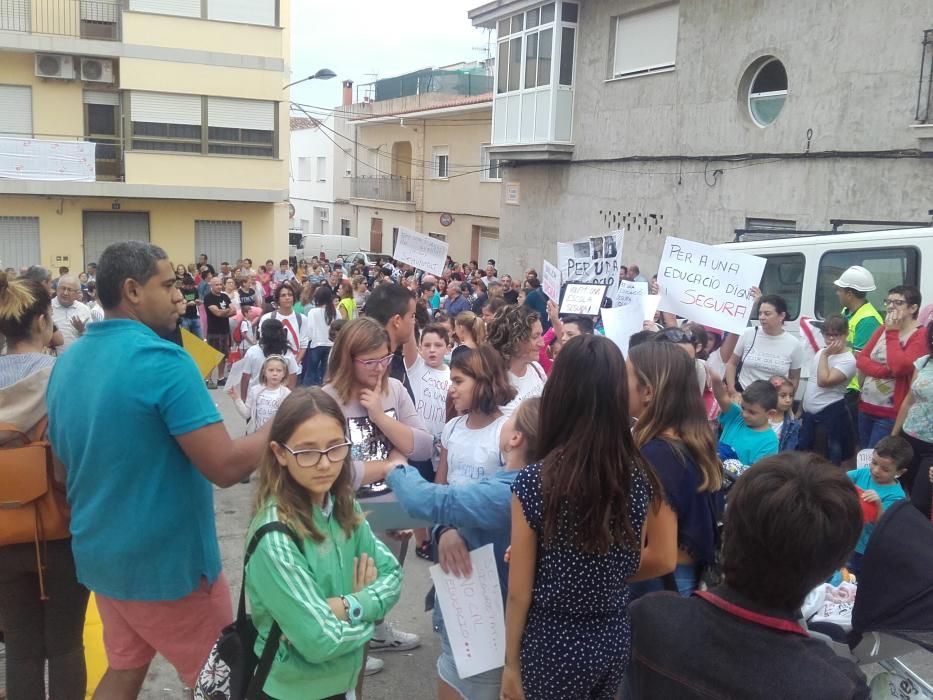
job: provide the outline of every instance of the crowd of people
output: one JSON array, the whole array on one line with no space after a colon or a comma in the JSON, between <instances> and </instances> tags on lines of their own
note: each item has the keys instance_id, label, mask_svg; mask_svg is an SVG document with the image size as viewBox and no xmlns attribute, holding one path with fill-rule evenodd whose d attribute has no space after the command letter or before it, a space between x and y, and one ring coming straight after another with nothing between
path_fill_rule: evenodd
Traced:
<instances>
[{"instance_id":1,"label":"crowd of people","mask_svg":"<svg viewBox=\"0 0 933 700\"><path fill-rule=\"evenodd\" d=\"M157 245L114 243L80 276L63 269L55 280L43 267L0 273L0 431L18 469L49 476L48 491L33 495L35 529L23 535L0 509L0 623L6 640L8 700L85 697L82 631L89 590L96 595L109 667L95 693L101 699L137 697L155 653L163 655L198 697L222 697L223 675L210 651L233 614L217 540L211 487L235 486L258 470L244 586L257 630L256 656L272 638L281 647L260 685L264 698L363 698L363 677L384 667L378 652L415 649L422 640L386 621L404 583L396 545L414 536L415 552L455 576L471 575L470 550L492 544L505 608L505 667L461 678L440 606L432 606L441 649L435 672L439 700L745 697L754 682L757 697L869 697L865 677L858 668L808 636L798 614L806 594L842 568L857 574L875 524L891 503L908 498L929 517L933 492L933 323L916 287L894 286L878 311L865 298L876 288L870 270L850 267L836 281L841 311L811 326L800 339L785 329L787 301L753 288L758 324L733 335L662 312L630 339L627 357L602 332L600 317L562 315L532 269L519 278L499 274L495 261L446 264L443 275L429 275L386 258L369 265L317 256L308 261L269 260L256 271L251 260L174 266ZM365 499L391 490L412 520L433 523L431 529L374 533L365 516ZM224 357L206 381L182 346L181 329L205 340ZM247 436L231 440L209 390L222 386L247 424ZM65 520L65 529L43 531L39 512ZM873 450L868 467L854 468L858 448ZM631 264L624 278L649 281Z\"/></svg>"}]
</instances>

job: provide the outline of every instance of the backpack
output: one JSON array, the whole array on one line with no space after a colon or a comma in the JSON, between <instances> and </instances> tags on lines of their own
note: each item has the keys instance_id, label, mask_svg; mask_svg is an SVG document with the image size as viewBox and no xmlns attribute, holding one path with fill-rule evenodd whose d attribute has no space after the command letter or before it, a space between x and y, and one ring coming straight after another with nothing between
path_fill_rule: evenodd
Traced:
<instances>
[{"instance_id":1,"label":"backpack","mask_svg":"<svg viewBox=\"0 0 933 700\"><path fill-rule=\"evenodd\" d=\"M254 651L258 631L246 611L245 600L245 585L246 567L250 557L265 534L274 531L282 532L289 536L301 551L302 544L296 533L282 522L271 522L258 528L248 546L244 557L243 576L236 620L223 629L197 679L194 690L194 699L199 700L257 700L264 697L262 690L279 646L282 633L279 623L274 621L259 660Z\"/></svg>"},{"instance_id":2,"label":"backpack","mask_svg":"<svg viewBox=\"0 0 933 700\"><path fill-rule=\"evenodd\" d=\"M42 542L69 538L70 510L63 492L55 483L51 445L45 438L48 419L44 417L31 431L33 438L14 425L0 422L0 434L5 434L0 440L0 546L34 543L37 557L41 600L47 599L44 585L42 556L44 548L40 546Z\"/></svg>"}]
</instances>

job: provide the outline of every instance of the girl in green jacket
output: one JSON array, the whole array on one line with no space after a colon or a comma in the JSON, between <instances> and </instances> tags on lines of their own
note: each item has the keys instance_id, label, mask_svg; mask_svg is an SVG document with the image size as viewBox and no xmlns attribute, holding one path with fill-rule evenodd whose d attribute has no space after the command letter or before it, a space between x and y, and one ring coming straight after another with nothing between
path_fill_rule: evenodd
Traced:
<instances>
[{"instance_id":1,"label":"girl in green jacket","mask_svg":"<svg viewBox=\"0 0 933 700\"><path fill-rule=\"evenodd\" d=\"M300 550L286 534L274 530L262 537L246 568L246 590L259 636L254 650L260 655L274 620L279 623L283 637L263 690L273 700L343 699L356 684L364 659L364 649L372 634L374 621L383 619L399 598L402 576L399 564L384 544L375 538L354 497L351 482L350 443L345 433L346 422L335 400L316 387L297 390L283 401L272 424L270 443L260 466L260 481L255 511L246 542L261 525L279 520L287 525L302 539Z\"/></svg>"}]
</instances>

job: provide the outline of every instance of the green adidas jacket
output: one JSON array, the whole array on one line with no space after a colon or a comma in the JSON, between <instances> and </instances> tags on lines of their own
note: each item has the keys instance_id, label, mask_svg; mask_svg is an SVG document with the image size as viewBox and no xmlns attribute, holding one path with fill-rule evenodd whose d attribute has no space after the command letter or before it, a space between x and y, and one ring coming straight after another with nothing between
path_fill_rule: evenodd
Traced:
<instances>
[{"instance_id":1,"label":"green adidas jacket","mask_svg":"<svg viewBox=\"0 0 933 700\"><path fill-rule=\"evenodd\" d=\"M355 687L363 661L364 648L372 635L374 622L383 618L399 599L402 580L401 568L389 549L374 536L367 521L360 524L348 539L335 517L315 506L313 515L315 524L327 537L321 544L306 538L301 552L286 534L274 531L265 535L250 558L246 571L246 591L258 635L255 651L259 657L274 620L280 624L283 637L263 690L278 700L307 700L330 697ZM325 599L352 593L353 559L363 553L374 558L378 574L375 583L355 594L363 610L363 622L352 624L337 620ZM269 503L254 516L247 534L247 542L261 525L279 520L275 503Z\"/></svg>"}]
</instances>

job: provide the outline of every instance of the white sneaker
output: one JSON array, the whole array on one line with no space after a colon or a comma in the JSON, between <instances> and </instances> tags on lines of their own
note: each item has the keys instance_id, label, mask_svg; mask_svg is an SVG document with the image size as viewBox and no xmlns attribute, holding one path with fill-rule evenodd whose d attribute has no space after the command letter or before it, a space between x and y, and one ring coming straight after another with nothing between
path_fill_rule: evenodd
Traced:
<instances>
[{"instance_id":1,"label":"white sneaker","mask_svg":"<svg viewBox=\"0 0 933 700\"><path fill-rule=\"evenodd\" d=\"M402 631L395 629L389 622L384 622L375 626L373 637L369 644L370 651L378 652L381 651L406 651L414 649L420 646L421 642L420 637L416 634Z\"/></svg>"},{"instance_id":2,"label":"white sneaker","mask_svg":"<svg viewBox=\"0 0 933 700\"><path fill-rule=\"evenodd\" d=\"M366 660L364 671L364 676L368 676L376 674L380 672L384 669L384 660L374 657L368 656Z\"/></svg>"}]
</instances>

